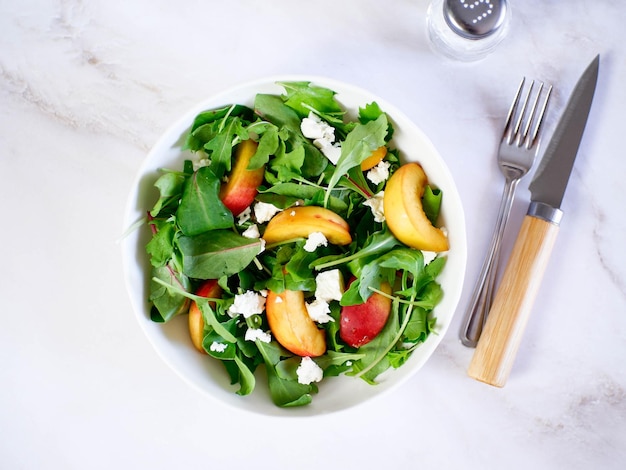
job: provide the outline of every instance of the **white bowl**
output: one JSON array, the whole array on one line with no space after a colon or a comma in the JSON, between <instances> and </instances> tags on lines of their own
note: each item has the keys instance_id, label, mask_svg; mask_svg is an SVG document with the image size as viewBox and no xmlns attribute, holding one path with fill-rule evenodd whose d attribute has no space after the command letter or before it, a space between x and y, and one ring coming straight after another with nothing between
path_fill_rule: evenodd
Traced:
<instances>
[{"instance_id":1,"label":"white bowl","mask_svg":"<svg viewBox=\"0 0 626 470\"><path fill-rule=\"evenodd\" d=\"M284 89L275 83L279 81L308 81L337 91L336 99L350 112L356 113L357 109L375 100L388 115L396 128L391 145L399 150L404 161L418 161L423 167L431 182L443 191L442 212L443 224L448 231L450 246L447 263L439 279L445 295L435 310L437 334L431 334L402 367L389 370L379 377L380 384L372 386L357 378L344 376L325 379L319 386L319 393L313 396L313 402L308 406L284 409L275 406L271 401L262 366L257 373L257 384L254 393L244 397L234 394L238 386L231 386L221 362L196 352L190 341L185 316L175 318L166 324L155 323L150 320L150 307L148 301L150 264L144 248L150 237L149 229L145 226L131 232L122 242L123 259L127 288L138 321L161 358L188 383L218 402L255 413L280 416L312 416L345 410L379 396L402 384L420 369L433 353L445 334L451 322L461 294L465 271L467 250L464 214L458 192L447 166L430 141L419 128L394 106L382 99L354 86L324 78L314 77L283 76L268 78L238 86L199 103L168 129L157 142L141 166L128 199L125 218L125 228L129 227L143 216L156 200L158 193L153 185L157 178L159 168L181 168L185 157L180 147L195 116L201 111L233 103L252 105L256 93L284 94Z\"/></svg>"}]
</instances>

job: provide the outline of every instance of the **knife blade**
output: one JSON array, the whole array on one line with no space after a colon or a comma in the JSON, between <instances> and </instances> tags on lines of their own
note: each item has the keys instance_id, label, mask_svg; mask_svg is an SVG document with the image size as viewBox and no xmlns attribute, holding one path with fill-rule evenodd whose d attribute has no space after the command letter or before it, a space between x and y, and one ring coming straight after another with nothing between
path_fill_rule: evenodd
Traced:
<instances>
[{"instance_id":1,"label":"knife blade","mask_svg":"<svg viewBox=\"0 0 626 470\"><path fill-rule=\"evenodd\" d=\"M580 77L560 118L529 188L531 193L530 204L521 226L482 333L468 369L468 375L477 380L499 387L504 386L510 374L521 340L554 245L563 213L560 208L584 131L593 99L599 71L599 54L593 60Z\"/></svg>"}]
</instances>

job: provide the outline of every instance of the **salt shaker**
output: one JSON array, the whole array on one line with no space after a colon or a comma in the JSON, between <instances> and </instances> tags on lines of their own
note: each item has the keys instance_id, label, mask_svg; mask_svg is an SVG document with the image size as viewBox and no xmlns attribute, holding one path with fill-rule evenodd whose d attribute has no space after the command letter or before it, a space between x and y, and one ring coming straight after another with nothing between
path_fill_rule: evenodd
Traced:
<instances>
[{"instance_id":1,"label":"salt shaker","mask_svg":"<svg viewBox=\"0 0 626 470\"><path fill-rule=\"evenodd\" d=\"M510 7L507 0L433 0L429 7L427 20L429 41L435 50L453 59L464 61L470 61L482 59L494 50L507 34L511 15Z\"/></svg>"}]
</instances>

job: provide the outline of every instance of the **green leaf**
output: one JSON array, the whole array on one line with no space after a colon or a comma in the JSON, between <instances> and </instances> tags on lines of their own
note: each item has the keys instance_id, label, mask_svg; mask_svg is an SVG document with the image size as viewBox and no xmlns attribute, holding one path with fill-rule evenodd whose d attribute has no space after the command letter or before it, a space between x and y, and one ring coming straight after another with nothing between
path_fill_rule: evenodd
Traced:
<instances>
[{"instance_id":1,"label":"green leaf","mask_svg":"<svg viewBox=\"0 0 626 470\"><path fill-rule=\"evenodd\" d=\"M404 248L396 248L385 254L379 259L380 266L384 267L407 271L416 277L421 276L424 269L424 260L423 253L419 250Z\"/></svg>"},{"instance_id":2,"label":"green leaf","mask_svg":"<svg viewBox=\"0 0 626 470\"><path fill-rule=\"evenodd\" d=\"M374 150L385 144L385 136L387 132L387 120L386 115L382 114L378 119L362 124L358 124L347 136L341 147L341 155L328 184L327 197L329 197L332 190L341 178L349 172L349 170L361 164L365 159L369 157Z\"/></svg>"},{"instance_id":3,"label":"green leaf","mask_svg":"<svg viewBox=\"0 0 626 470\"><path fill-rule=\"evenodd\" d=\"M221 324L216 317L214 311L211 307L208 299L201 298L196 300L196 303L200 309L206 324L212 328L214 332L226 342L231 343L236 343L236 339L233 333L226 328L228 327L233 331L233 325L228 323L224 324Z\"/></svg>"},{"instance_id":4,"label":"green leaf","mask_svg":"<svg viewBox=\"0 0 626 470\"><path fill-rule=\"evenodd\" d=\"M411 313L411 317L404 332L404 336L408 342L423 342L426 338L430 331L428 319L428 313L423 307L414 307Z\"/></svg>"},{"instance_id":5,"label":"green leaf","mask_svg":"<svg viewBox=\"0 0 626 470\"><path fill-rule=\"evenodd\" d=\"M261 250L262 246L260 240L247 238L228 230L216 230L193 237L181 236L177 243L183 256L183 272L191 278L202 279L217 279L235 274L242 270L251 263Z\"/></svg>"},{"instance_id":6,"label":"green leaf","mask_svg":"<svg viewBox=\"0 0 626 470\"><path fill-rule=\"evenodd\" d=\"M248 367L243 360L236 355L234 360L239 369L239 377L240 389L236 393L242 396L248 395L254 390L255 386L255 378L253 373Z\"/></svg>"},{"instance_id":7,"label":"green leaf","mask_svg":"<svg viewBox=\"0 0 626 470\"><path fill-rule=\"evenodd\" d=\"M218 134L204 145L205 150L209 156L211 162L210 167L213 173L218 180L227 172L231 170L232 166L232 160L233 148L235 144L234 138L237 132L241 133L241 121L237 118L232 118L225 121L225 124Z\"/></svg>"},{"instance_id":8,"label":"green leaf","mask_svg":"<svg viewBox=\"0 0 626 470\"><path fill-rule=\"evenodd\" d=\"M201 112L195 118L185 143L184 149L188 149L194 151L198 151L219 132L222 119L228 116L238 116L245 120L252 120L254 115L252 109L246 106L240 105L229 105L223 107Z\"/></svg>"},{"instance_id":9,"label":"green leaf","mask_svg":"<svg viewBox=\"0 0 626 470\"><path fill-rule=\"evenodd\" d=\"M422 197L422 203L423 209L427 217L432 224L435 225L439 216L442 200L443 193L438 189L433 189L430 185L426 185L424 193Z\"/></svg>"},{"instance_id":10,"label":"green leaf","mask_svg":"<svg viewBox=\"0 0 626 470\"><path fill-rule=\"evenodd\" d=\"M165 265L171 258L173 253L174 237L176 233L176 225L172 222L168 222L166 223L158 224L158 229L146 246L146 250L150 257L151 264L155 267L160 267Z\"/></svg>"},{"instance_id":11,"label":"green leaf","mask_svg":"<svg viewBox=\"0 0 626 470\"><path fill-rule=\"evenodd\" d=\"M189 280L186 276L177 272L171 266L167 265L153 268L151 272L150 293L150 300L157 310L160 317L159 321L167 322L175 316L186 311L190 301L183 295L160 284L153 280L155 278L160 279L165 285L174 286L177 290L189 291L191 288Z\"/></svg>"},{"instance_id":12,"label":"green leaf","mask_svg":"<svg viewBox=\"0 0 626 470\"><path fill-rule=\"evenodd\" d=\"M229 228L233 225L233 214L224 206L219 197L220 181L208 167L202 167L187 180L179 207L176 213L178 224L183 234L187 236L194 236L210 230Z\"/></svg>"},{"instance_id":13,"label":"green leaf","mask_svg":"<svg viewBox=\"0 0 626 470\"><path fill-rule=\"evenodd\" d=\"M311 178L319 176L324 170L328 164L327 158L307 139L302 134L300 130L300 119L297 113L291 108L285 105L280 97L274 95L262 94L257 94L255 98L255 112L261 117L274 124L280 129L281 134L287 134L286 142L288 142L290 151L300 146L304 148L305 155L302 167L302 173L304 177Z\"/></svg>"},{"instance_id":14,"label":"green leaf","mask_svg":"<svg viewBox=\"0 0 626 470\"><path fill-rule=\"evenodd\" d=\"M305 155L305 150L303 146L296 146L290 153L283 150L272 159L270 163L270 169L276 174L279 181L286 182L294 178L301 176L301 169L304 163Z\"/></svg>"},{"instance_id":15,"label":"green leaf","mask_svg":"<svg viewBox=\"0 0 626 470\"><path fill-rule=\"evenodd\" d=\"M305 80L300 82L279 82L285 89L287 94L285 104L296 111L301 118L307 117L309 113L313 108L319 114L335 114L342 115L343 111L341 107L335 99L335 92L327 88L312 85Z\"/></svg>"},{"instance_id":16,"label":"green leaf","mask_svg":"<svg viewBox=\"0 0 626 470\"><path fill-rule=\"evenodd\" d=\"M366 105L365 107L359 108L359 121L363 124L377 119L383 114L385 114L376 102L373 102ZM385 138L386 141L389 142L393 136L394 130L393 126L390 121L388 123L387 134Z\"/></svg>"},{"instance_id":17,"label":"green leaf","mask_svg":"<svg viewBox=\"0 0 626 470\"><path fill-rule=\"evenodd\" d=\"M319 271L337 265L350 262L362 258L381 254L396 246L402 245L386 227L379 231L374 233L368 237L364 244L362 249L350 255L335 257L321 258L310 265ZM353 273L358 276L359 273Z\"/></svg>"},{"instance_id":18,"label":"green leaf","mask_svg":"<svg viewBox=\"0 0 626 470\"><path fill-rule=\"evenodd\" d=\"M158 216L162 209L172 203L172 202L177 203L182 192L187 175L181 173L168 171L157 179L154 186L159 189L160 196L150 212L150 216L154 217Z\"/></svg>"},{"instance_id":19,"label":"green leaf","mask_svg":"<svg viewBox=\"0 0 626 470\"><path fill-rule=\"evenodd\" d=\"M258 169L265 165L269 160L271 155L274 155L279 146L279 141L277 128L274 125L266 129L260 137L256 151L249 163L248 168L250 170Z\"/></svg>"}]
</instances>

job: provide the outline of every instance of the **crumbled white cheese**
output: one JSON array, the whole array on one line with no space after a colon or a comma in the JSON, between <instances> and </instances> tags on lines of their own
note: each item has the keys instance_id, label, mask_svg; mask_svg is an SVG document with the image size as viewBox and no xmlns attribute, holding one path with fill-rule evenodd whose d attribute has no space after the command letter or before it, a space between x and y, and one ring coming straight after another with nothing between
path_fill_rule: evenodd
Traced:
<instances>
[{"instance_id":1,"label":"crumbled white cheese","mask_svg":"<svg viewBox=\"0 0 626 470\"><path fill-rule=\"evenodd\" d=\"M264 311L266 299L261 295L253 291L247 291L243 294L239 294L235 295L233 304L228 308L228 314L233 318L239 314L241 314L246 318L247 318L255 314L259 314Z\"/></svg>"},{"instance_id":2,"label":"crumbled white cheese","mask_svg":"<svg viewBox=\"0 0 626 470\"><path fill-rule=\"evenodd\" d=\"M305 304L309 317L314 321L318 323L327 323L335 320L329 315L330 311L330 307L328 302L324 300L316 298L313 302Z\"/></svg>"},{"instance_id":3,"label":"crumbled white cheese","mask_svg":"<svg viewBox=\"0 0 626 470\"><path fill-rule=\"evenodd\" d=\"M266 203L259 201L254 206L254 212L258 223L263 223L268 221L277 213L282 210L272 204Z\"/></svg>"},{"instance_id":4,"label":"crumbled white cheese","mask_svg":"<svg viewBox=\"0 0 626 470\"><path fill-rule=\"evenodd\" d=\"M320 382L323 377L323 370L309 357L303 357L299 366L296 371L299 383L307 385L313 382Z\"/></svg>"},{"instance_id":5,"label":"crumbled white cheese","mask_svg":"<svg viewBox=\"0 0 626 470\"><path fill-rule=\"evenodd\" d=\"M193 170L196 171L201 168L204 167L209 166L211 162L208 158L204 157L193 161L192 164L193 166Z\"/></svg>"},{"instance_id":6,"label":"crumbled white cheese","mask_svg":"<svg viewBox=\"0 0 626 470\"><path fill-rule=\"evenodd\" d=\"M244 211L239 214L238 219L238 225L242 225L249 220L251 216L251 212L252 212L250 207L247 207Z\"/></svg>"},{"instance_id":7,"label":"crumbled white cheese","mask_svg":"<svg viewBox=\"0 0 626 470\"><path fill-rule=\"evenodd\" d=\"M221 353L225 351L227 347L227 344L214 341L210 344L210 348L209 348L211 352L216 352Z\"/></svg>"},{"instance_id":8,"label":"crumbled white cheese","mask_svg":"<svg viewBox=\"0 0 626 470\"><path fill-rule=\"evenodd\" d=\"M384 190L375 195L371 198L366 200L363 204L366 206L370 207L372 213L376 222L385 222L383 199L384 199Z\"/></svg>"},{"instance_id":9,"label":"crumbled white cheese","mask_svg":"<svg viewBox=\"0 0 626 470\"><path fill-rule=\"evenodd\" d=\"M312 112L310 112L308 116L301 121L301 131L305 137L313 140L313 144L334 164L336 165L341 154L341 149L339 144L334 144L335 140L335 129L327 123L321 120L319 116Z\"/></svg>"},{"instance_id":10,"label":"crumbled white cheese","mask_svg":"<svg viewBox=\"0 0 626 470\"><path fill-rule=\"evenodd\" d=\"M247 228L243 233L242 231L242 236L253 239L256 238L260 238L260 233L257 225L256 224L252 224L251 226Z\"/></svg>"},{"instance_id":11,"label":"crumbled white cheese","mask_svg":"<svg viewBox=\"0 0 626 470\"><path fill-rule=\"evenodd\" d=\"M254 341L258 339L262 342L269 343L271 342L271 336L268 332L258 329L249 328L246 332L244 339L247 341Z\"/></svg>"},{"instance_id":12,"label":"crumbled white cheese","mask_svg":"<svg viewBox=\"0 0 626 470\"><path fill-rule=\"evenodd\" d=\"M310 111L308 117L304 118L301 123L301 130L304 136L309 139L321 139L333 142L335 138L334 133L335 129L326 122L321 120L319 116Z\"/></svg>"},{"instance_id":13,"label":"crumbled white cheese","mask_svg":"<svg viewBox=\"0 0 626 470\"><path fill-rule=\"evenodd\" d=\"M322 153L333 165L337 164L341 155L341 146L338 144L334 144L334 145L318 139L314 141L314 145L319 148Z\"/></svg>"},{"instance_id":14,"label":"crumbled white cheese","mask_svg":"<svg viewBox=\"0 0 626 470\"><path fill-rule=\"evenodd\" d=\"M343 293L343 278L341 272L337 269L322 272L316 276L316 283L315 298L328 302L335 300L341 300Z\"/></svg>"},{"instance_id":15,"label":"crumbled white cheese","mask_svg":"<svg viewBox=\"0 0 626 470\"><path fill-rule=\"evenodd\" d=\"M367 173L367 177L372 183L377 185L389 178L389 171L390 163L384 160L381 161Z\"/></svg>"},{"instance_id":16,"label":"crumbled white cheese","mask_svg":"<svg viewBox=\"0 0 626 470\"><path fill-rule=\"evenodd\" d=\"M328 240L322 232L312 232L309 236L304 246L304 250L308 252L314 252L318 247L323 246L328 246Z\"/></svg>"},{"instance_id":17,"label":"crumbled white cheese","mask_svg":"<svg viewBox=\"0 0 626 470\"><path fill-rule=\"evenodd\" d=\"M437 257L438 253L436 252L422 250L422 252L424 259L424 264L427 265Z\"/></svg>"}]
</instances>

